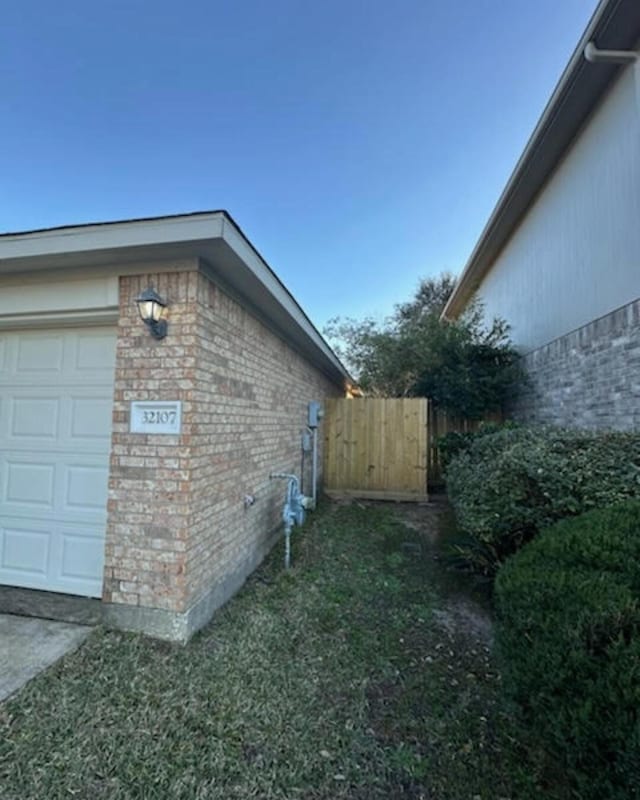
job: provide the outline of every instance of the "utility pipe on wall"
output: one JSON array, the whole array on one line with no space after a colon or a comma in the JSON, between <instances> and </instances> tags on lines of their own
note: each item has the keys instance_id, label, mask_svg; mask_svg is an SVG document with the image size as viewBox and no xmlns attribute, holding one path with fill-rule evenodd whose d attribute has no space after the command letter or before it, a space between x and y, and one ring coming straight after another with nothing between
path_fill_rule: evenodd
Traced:
<instances>
[{"instance_id":1,"label":"utility pipe on wall","mask_svg":"<svg viewBox=\"0 0 640 800\"><path fill-rule=\"evenodd\" d=\"M592 63L611 63L626 64L633 63L638 60L639 54L634 51L608 50L597 48L594 42L589 42L584 49L584 56L586 60Z\"/></svg>"},{"instance_id":2,"label":"utility pipe on wall","mask_svg":"<svg viewBox=\"0 0 640 800\"><path fill-rule=\"evenodd\" d=\"M292 530L294 525L302 525L305 520L305 511L309 506L310 502L310 498L305 497L300 491L298 478L294 474L286 473L271 473L269 477L272 479L278 478L287 480L287 486L282 516L284 525L285 547L285 569L289 569L291 557L291 548L290 539Z\"/></svg>"},{"instance_id":3,"label":"utility pipe on wall","mask_svg":"<svg viewBox=\"0 0 640 800\"><path fill-rule=\"evenodd\" d=\"M315 509L317 501L317 483L318 461L318 432L317 427L312 429L313 438L312 463L312 508Z\"/></svg>"}]
</instances>

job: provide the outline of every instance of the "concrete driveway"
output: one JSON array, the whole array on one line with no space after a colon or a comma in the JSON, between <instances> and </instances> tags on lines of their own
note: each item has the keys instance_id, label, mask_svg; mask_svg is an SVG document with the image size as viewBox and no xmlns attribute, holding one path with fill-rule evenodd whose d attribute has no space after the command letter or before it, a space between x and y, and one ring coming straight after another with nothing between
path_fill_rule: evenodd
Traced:
<instances>
[{"instance_id":1,"label":"concrete driveway","mask_svg":"<svg viewBox=\"0 0 640 800\"><path fill-rule=\"evenodd\" d=\"M77 648L92 630L88 626L28 617L0 614L0 703L16 691L37 674L51 665L68 652Z\"/></svg>"}]
</instances>

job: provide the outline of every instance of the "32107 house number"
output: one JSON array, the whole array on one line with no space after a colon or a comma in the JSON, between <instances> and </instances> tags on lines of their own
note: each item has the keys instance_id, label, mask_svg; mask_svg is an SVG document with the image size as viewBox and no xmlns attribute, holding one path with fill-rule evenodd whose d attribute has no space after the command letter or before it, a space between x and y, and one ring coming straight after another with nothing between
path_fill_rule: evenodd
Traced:
<instances>
[{"instance_id":1,"label":"32107 house number","mask_svg":"<svg viewBox=\"0 0 640 800\"><path fill-rule=\"evenodd\" d=\"M157 434L179 434L181 430L181 401L132 401L130 416L130 432L134 433Z\"/></svg>"},{"instance_id":2,"label":"32107 house number","mask_svg":"<svg viewBox=\"0 0 640 800\"><path fill-rule=\"evenodd\" d=\"M177 417L177 412L175 409L171 410L155 410L151 409L142 411L142 423L152 425L174 425Z\"/></svg>"}]
</instances>

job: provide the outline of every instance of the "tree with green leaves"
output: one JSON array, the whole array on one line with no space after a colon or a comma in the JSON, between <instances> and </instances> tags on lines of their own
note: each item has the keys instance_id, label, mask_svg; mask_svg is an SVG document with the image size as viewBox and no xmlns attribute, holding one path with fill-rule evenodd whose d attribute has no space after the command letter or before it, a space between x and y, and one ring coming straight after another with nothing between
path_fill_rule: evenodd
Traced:
<instances>
[{"instance_id":1,"label":"tree with green leaves","mask_svg":"<svg viewBox=\"0 0 640 800\"><path fill-rule=\"evenodd\" d=\"M412 300L397 305L393 314L381 324L369 317L362 320L334 318L323 331L338 353L357 378L364 391L375 396L401 397L422 396L431 398L436 406L457 416L476 419L503 406L508 391L522 376L518 356L510 342L508 325L497 317L489 325L485 325L483 308L476 300L458 321L441 321L441 313L456 282L451 274L444 273L439 277L422 280Z\"/></svg>"}]
</instances>

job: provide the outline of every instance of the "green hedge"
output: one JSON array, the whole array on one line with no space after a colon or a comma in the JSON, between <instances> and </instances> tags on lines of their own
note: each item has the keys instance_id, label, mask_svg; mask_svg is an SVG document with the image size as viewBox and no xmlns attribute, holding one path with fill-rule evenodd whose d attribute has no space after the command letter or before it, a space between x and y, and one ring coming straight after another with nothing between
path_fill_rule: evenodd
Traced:
<instances>
[{"instance_id":1,"label":"green hedge","mask_svg":"<svg viewBox=\"0 0 640 800\"><path fill-rule=\"evenodd\" d=\"M490 435L477 437L453 459L447 471L447 491L455 511L459 527L468 539L459 549L461 557L477 571L492 576L501 562L519 549L540 530L562 518L579 514L592 508L611 506L627 499L640 497L640 433L596 433L545 427L504 428Z\"/></svg>"},{"instance_id":2,"label":"green hedge","mask_svg":"<svg viewBox=\"0 0 640 800\"><path fill-rule=\"evenodd\" d=\"M470 448L474 441L479 438L493 434L505 428L512 428L517 427L515 423L511 422L502 423L492 422L482 422L476 430L463 432L461 431L450 431L437 438L436 444L438 451L441 468L445 473L452 460Z\"/></svg>"},{"instance_id":3,"label":"green hedge","mask_svg":"<svg viewBox=\"0 0 640 800\"><path fill-rule=\"evenodd\" d=\"M640 797L640 502L594 511L556 524L538 536L499 570L495 586L498 618L497 645L502 662L504 686L523 709L532 728L558 760L575 787L575 797L620 800Z\"/></svg>"}]
</instances>

